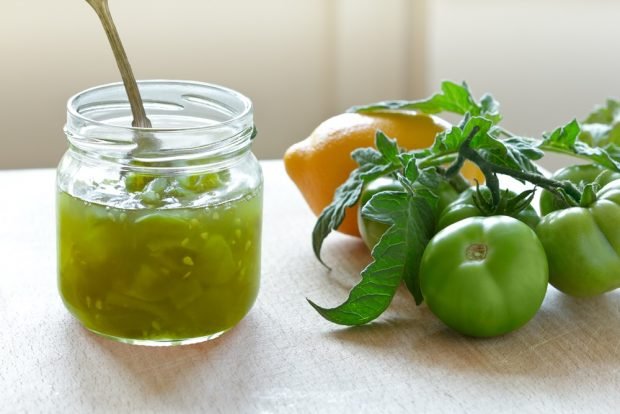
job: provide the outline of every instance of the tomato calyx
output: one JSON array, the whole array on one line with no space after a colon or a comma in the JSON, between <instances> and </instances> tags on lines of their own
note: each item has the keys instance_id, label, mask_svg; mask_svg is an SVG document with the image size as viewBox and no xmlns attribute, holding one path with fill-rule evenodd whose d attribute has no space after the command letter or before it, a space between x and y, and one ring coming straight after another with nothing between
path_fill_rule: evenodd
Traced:
<instances>
[{"instance_id":1,"label":"tomato calyx","mask_svg":"<svg viewBox=\"0 0 620 414\"><path fill-rule=\"evenodd\" d=\"M518 194L516 194L507 189L501 190L499 202L496 204L493 202L491 190L486 186L481 187L476 181L476 190L472 197L472 201L477 208L481 211L484 216L501 215L516 217L522 211L531 205L535 193L535 189L526 190Z\"/></svg>"},{"instance_id":2,"label":"tomato calyx","mask_svg":"<svg viewBox=\"0 0 620 414\"><path fill-rule=\"evenodd\" d=\"M580 202L580 206L585 208L589 207L595 203L599 199L598 192L608 183L610 178L614 173L608 170L600 173L592 183L584 184L582 196Z\"/></svg>"}]
</instances>

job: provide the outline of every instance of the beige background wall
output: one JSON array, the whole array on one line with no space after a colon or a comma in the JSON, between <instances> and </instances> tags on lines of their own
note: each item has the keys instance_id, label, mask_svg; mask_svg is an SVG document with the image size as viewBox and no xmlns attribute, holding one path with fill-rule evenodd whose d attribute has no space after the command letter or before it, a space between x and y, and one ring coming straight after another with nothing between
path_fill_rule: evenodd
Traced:
<instances>
[{"instance_id":1,"label":"beige background wall","mask_svg":"<svg viewBox=\"0 0 620 414\"><path fill-rule=\"evenodd\" d=\"M407 95L409 69L407 49L409 42L407 0L206 0L109 0L137 78L193 79L226 85L250 96L255 103L257 127L261 131L254 150L260 158L280 158L288 145L307 136L320 121L356 103ZM120 79L107 42L94 13L84 0L1 0L4 8L0 16L0 80L3 92L0 109L3 132L0 168L54 166L64 150L65 144L61 128L64 122L66 99L84 88Z\"/></svg>"},{"instance_id":2,"label":"beige background wall","mask_svg":"<svg viewBox=\"0 0 620 414\"><path fill-rule=\"evenodd\" d=\"M515 132L537 136L575 118L581 119L597 104L602 104L610 95L620 99L620 55L618 47L620 36L620 2L613 0L535 0L503 1L481 0L428 0L428 19L430 23L428 34L428 69L427 86L434 87L443 79L467 80L476 94L491 92L501 102L505 127ZM551 168L557 167L558 157L543 162Z\"/></svg>"},{"instance_id":3,"label":"beige background wall","mask_svg":"<svg viewBox=\"0 0 620 414\"><path fill-rule=\"evenodd\" d=\"M618 47L620 36L620 2L613 0L528 0L495 2L487 0L472 0L465 2L454 0L440 0L431 3L430 20L441 23L445 30L437 26L429 35L430 84L444 77L467 79L479 93L490 90L501 100L510 128L523 130L533 134L586 113L597 103L602 103L610 94L620 98L620 55Z\"/></svg>"},{"instance_id":4,"label":"beige background wall","mask_svg":"<svg viewBox=\"0 0 620 414\"><path fill-rule=\"evenodd\" d=\"M534 135L584 113L610 95L620 95L620 58L615 45L620 37L620 2L601 0L586 2L573 0L473 1L445 0L178 0L109 0L138 78L192 79L223 84L243 92L254 100L260 134L254 150L260 158L279 158L288 145L307 136L320 121L352 105L384 99L418 98L434 91L441 79L467 80L477 94L491 90L502 103L508 128ZM66 147L61 130L65 114L65 102L71 94L94 85L116 81L119 77L104 35L94 15L84 0L1 0L3 9L0 15L0 66L2 141L0 149L0 168L54 166Z\"/></svg>"}]
</instances>

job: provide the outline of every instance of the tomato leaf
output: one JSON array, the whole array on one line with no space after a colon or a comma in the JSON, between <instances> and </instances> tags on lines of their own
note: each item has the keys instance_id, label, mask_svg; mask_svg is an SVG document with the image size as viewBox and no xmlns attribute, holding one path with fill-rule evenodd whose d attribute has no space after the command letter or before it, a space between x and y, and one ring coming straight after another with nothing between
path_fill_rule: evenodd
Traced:
<instances>
[{"instance_id":1,"label":"tomato leaf","mask_svg":"<svg viewBox=\"0 0 620 414\"><path fill-rule=\"evenodd\" d=\"M608 99L605 106L597 106L587 117L582 124L591 124L595 123L606 124L611 124L620 121L620 101L612 99Z\"/></svg>"},{"instance_id":2,"label":"tomato leaf","mask_svg":"<svg viewBox=\"0 0 620 414\"><path fill-rule=\"evenodd\" d=\"M601 147L610 144L620 144L620 101L608 99L605 106L598 106L581 124L581 133L578 139L594 147Z\"/></svg>"},{"instance_id":3,"label":"tomato leaf","mask_svg":"<svg viewBox=\"0 0 620 414\"><path fill-rule=\"evenodd\" d=\"M441 92L423 100L412 101L396 100L379 102L371 105L357 106L350 108L347 112L363 112L400 111L415 110L429 114L435 114L443 112L448 112L463 115L469 113L475 116L481 115L486 117L496 123L501 120L501 116L499 112L499 104L491 95L485 94L481 99L480 103L476 102L468 86L465 82L458 84L451 81L444 81L441 85Z\"/></svg>"},{"instance_id":4,"label":"tomato leaf","mask_svg":"<svg viewBox=\"0 0 620 414\"><path fill-rule=\"evenodd\" d=\"M476 126L478 130L476 135L472 140L470 145L473 149L488 146L490 140L495 139L487 135L492 127L492 121L485 118L476 116L474 117L466 116L466 119L459 126L455 126L446 131L439 133L436 137L432 147L433 153L438 154L448 152L457 152L462 144L472 131Z\"/></svg>"},{"instance_id":5,"label":"tomato leaf","mask_svg":"<svg viewBox=\"0 0 620 414\"><path fill-rule=\"evenodd\" d=\"M362 279L351 291L347 300L342 304L334 308L323 308L308 299L309 303L327 320L342 325L361 325L376 319L389 305L400 283L403 279L418 304L423 301L419 281L419 266L424 249L433 234L436 218L436 206L425 197L404 192L385 191L374 195L364 207L363 214L373 220L391 224L372 251L373 262L364 269L361 274Z\"/></svg>"},{"instance_id":6,"label":"tomato leaf","mask_svg":"<svg viewBox=\"0 0 620 414\"><path fill-rule=\"evenodd\" d=\"M403 109L416 109L431 114L443 112L450 112L463 115L467 113L474 115L479 115L482 111L481 106L475 101L467 84L464 81L461 85L448 81L444 81L441 85L441 92L436 94L425 100L411 102L404 106Z\"/></svg>"},{"instance_id":7,"label":"tomato leaf","mask_svg":"<svg viewBox=\"0 0 620 414\"><path fill-rule=\"evenodd\" d=\"M463 135L463 131L461 127L453 127L448 130L442 132L437 135L431 149L433 154L437 154L445 152L457 152L459 148L462 143L467 137Z\"/></svg>"},{"instance_id":8,"label":"tomato leaf","mask_svg":"<svg viewBox=\"0 0 620 414\"><path fill-rule=\"evenodd\" d=\"M493 121L480 115L471 117L466 117L460 125L438 134L432 148L433 153L438 154L448 152L457 152L464 141L476 127L478 131L472 139L470 147L478 152L483 157L493 163L514 169L537 172L537 167L532 161L542 158L544 154L538 147L535 141L519 137L499 139L500 131L495 126Z\"/></svg>"},{"instance_id":9,"label":"tomato leaf","mask_svg":"<svg viewBox=\"0 0 620 414\"><path fill-rule=\"evenodd\" d=\"M352 156L359 165L357 169L353 170L344 184L337 188L332 203L325 208L317 219L312 234L312 242L314 254L323 265L327 266L322 259L320 254L322 245L325 239L331 232L339 227L344 219L346 209L354 206L359 201L364 184L369 182L394 170L394 165L384 158L379 152L372 148L364 148L353 151Z\"/></svg>"},{"instance_id":10,"label":"tomato leaf","mask_svg":"<svg viewBox=\"0 0 620 414\"><path fill-rule=\"evenodd\" d=\"M517 166L521 169L530 172L537 173L538 169L532 161L540 160L544 156L544 152L539 149L535 141L531 139L522 137L512 137L502 140L502 142L507 150L507 154L510 159L513 166Z\"/></svg>"},{"instance_id":11,"label":"tomato leaf","mask_svg":"<svg viewBox=\"0 0 620 414\"><path fill-rule=\"evenodd\" d=\"M480 103L481 111L480 113L488 118L492 119L496 124L501 120L501 116L499 112L499 106L500 108L499 102L494 99L492 95L486 94L481 97Z\"/></svg>"},{"instance_id":12,"label":"tomato leaf","mask_svg":"<svg viewBox=\"0 0 620 414\"><path fill-rule=\"evenodd\" d=\"M501 140L494 137L489 133L487 137L492 137L485 144L485 146L477 148L481 156L495 164L505 166L515 170L521 170L536 173L538 173L538 167L532 162L541 158L544 154L537 146L534 142L529 142L527 138L513 137Z\"/></svg>"},{"instance_id":13,"label":"tomato leaf","mask_svg":"<svg viewBox=\"0 0 620 414\"><path fill-rule=\"evenodd\" d=\"M573 149L576 154L588 158L594 162L614 171L620 172L620 154L619 147L613 144L609 144L606 148L596 147L591 147L587 144L583 142L576 142Z\"/></svg>"},{"instance_id":14,"label":"tomato leaf","mask_svg":"<svg viewBox=\"0 0 620 414\"><path fill-rule=\"evenodd\" d=\"M393 164L399 165L400 161L398 157L400 151L396 140L388 137L381 131L377 130L375 137L376 146L378 150L385 160Z\"/></svg>"},{"instance_id":15,"label":"tomato leaf","mask_svg":"<svg viewBox=\"0 0 620 414\"><path fill-rule=\"evenodd\" d=\"M614 171L620 171L620 148L614 144L609 144L605 147L592 147L589 144L578 139L581 131L579 124L576 120L573 120L566 125L555 129L552 133L543 135L543 139L538 146L543 149L547 149L558 150L565 153L572 153L583 158L587 158L594 162Z\"/></svg>"},{"instance_id":16,"label":"tomato leaf","mask_svg":"<svg viewBox=\"0 0 620 414\"><path fill-rule=\"evenodd\" d=\"M402 277L418 305L423 299L420 291L418 275L419 265L424 249L434 234L437 217L437 198L431 191L417 191L413 194L384 192L377 194L371 198L362 211L362 215L369 219L392 225L391 229L399 236L395 252L401 258L400 267L396 266L393 270L401 273ZM380 259L383 253L381 249L375 253L376 246L372 253L374 260ZM382 238L377 246L382 245ZM395 243L394 239L388 242Z\"/></svg>"},{"instance_id":17,"label":"tomato leaf","mask_svg":"<svg viewBox=\"0 0 620 414\"><path fill-rule=\"evenodd\" d=\"M399 154L399 160L402 166L404 166L404 176L411 182L415 182L418 178L420 173L418 169L414 152L406 152Z\"/></svg>"},{"instance_id":18,"label":"tomato leaf","mask_svg":"<svg viewBox=\"0 0 620 414\"><path fill-rule=\"evenodd\" d=\"M332 203L325 208L318 218L313 231L312 238L313 250L317 258L323 265L327 266L321 258L320 253L323 242L330 232L338 228L344 219L346 209L353 207L359 200L364 185L375 179L388 174L404 166L404 159L412 159L411 155L403 157L395 139L390 138L378 129L375 136L375 145L378 149L370 148L358 148L351 153L352 157L360 166L352 172L344 184L337 188Z\"/></svg>"},{"instance_id":19,"label":"tomato leaf","mask_svg":"<svg viewBox=\"0 0 620 414\"><path fill-rule=\"evenodd\" d=\"M550 134L543 134L542 144L555 148L561 149L572 150L577 140L580 130L579 124L576 120L572 120L567 124L557 128Z\"/></svg>"},{"instance_id":20,"label":"tomato leaf","mask_svg":"<svg viewBox=\"0 0 620 414\"><path fill-rule=\"evenodd\" d=\"M362 280L352 289L346 302L334 308L329 309L321 307L307 298L308 302L326 319L332 322L343 325L359 325L367 323L378 317L389 305L402 279L402 274L394 269L402 267L404 258L400 256L399 240L401 235L393 228L389 228L373 250L378 258L361 272Z\"/></svg>"}]
</instances>

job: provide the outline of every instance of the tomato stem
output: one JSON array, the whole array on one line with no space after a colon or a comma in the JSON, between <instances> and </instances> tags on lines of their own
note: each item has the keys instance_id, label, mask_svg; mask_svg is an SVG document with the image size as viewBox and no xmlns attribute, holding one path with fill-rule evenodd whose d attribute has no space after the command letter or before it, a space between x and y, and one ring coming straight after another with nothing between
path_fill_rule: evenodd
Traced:
<instances>
[{"instance_id":1,"label":"tomato stem","mask_svg":"<svg viewBox=\"0 0 620 414\"><path fill-rule=\"evenodd\" d=\"M421 160L418 166L421 169L430 167L434 167L451 164L458 156L458 152L448 152L438 155L430 156Z\"/></svg>"},{"instance_id":2,"label":"tomato stem","mask_svg":"<svg viewBox=\"0 0 620 414\"><path fill-rule=\"evenodd\" d=\"M446 177L454 176L461 168L465 160L469 160L476 164L480 169L485 177L487 186L491 192L493 205L498 206L500 201L500 188L497 174L507 175L522 181L527 181L539 187L546 189L562 198L567 198L563 196L562 191L569 197L570 204L578 206L581 198L581 193L574 184L567 181L559 181L544 177L542 174L518 170L494 163L485 159L475 150L470 145L473 139L480 130L476 125L472 130L468 136L463 142L459 148L458 155L456 159L446 172Z\"/></svg>"}]
</instances>

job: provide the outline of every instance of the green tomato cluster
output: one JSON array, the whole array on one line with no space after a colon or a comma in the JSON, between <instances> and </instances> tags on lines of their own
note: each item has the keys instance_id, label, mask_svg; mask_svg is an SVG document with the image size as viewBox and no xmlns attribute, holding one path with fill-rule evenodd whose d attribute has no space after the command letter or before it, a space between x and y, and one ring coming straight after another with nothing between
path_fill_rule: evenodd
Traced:
<instances>
[{"instance_id":1,"label":"green tomato cluster","mask_svg":"<svg viewBox=\"0 0 620 414\"><path fill-rule=\"evenodd\" d=\"M541 219L531 205L521 210L512 217L495 215L486 217L474 201L475 189L469 189L459 195L453 190L441 191L437 232L424 251L419 272L420 286L425 301L432 312L451 328L466 335L485 337L506 334L526 324L536 313L542 304L549 283L557 289L569 295L581 297L598 295L620 287L620 175L594 165L577 165L560 170L551 177L557 180L567 180L581 187L596 180L600 187L591 203L578 207L568 207L563 200L546 191L541 194L540 203ZM367 219L359 215L359 225L364 241L372 249L388 226ZM376 193L387 190L394 191L403 190L398 182L388 179L381 179L370 184L362 194L361 205L365 204ZM483 195L489 189L481 188Z\"/></svg>"},{"instance_id":2,"label":"green tomato cluster","mask_svg":"<svg viewBox=\"0 0 620 414\"><path fill-rule=\"evenodd\" d=\"M595 201L588 205L577 207L562 208L562 200L550 198L545 192L541 196L541 211L546 212L536 230L539 238L545 248L549 265L549 275L550 283L559 290L572 296L583 297L593 296L608 292L620 287L620 174L606 171L598 166L570 166L555 173L553 178L568 180L578 185L588 184L596 180L602 188L596 193ZM559 204L561 209L555 209Z\"/></svg>"}]
</instances>

